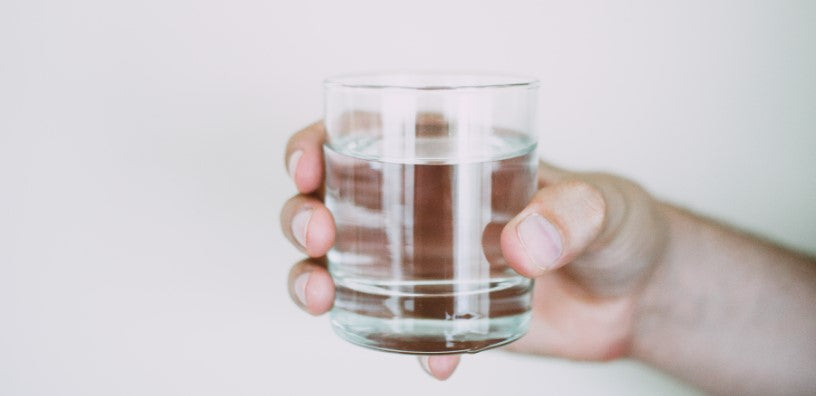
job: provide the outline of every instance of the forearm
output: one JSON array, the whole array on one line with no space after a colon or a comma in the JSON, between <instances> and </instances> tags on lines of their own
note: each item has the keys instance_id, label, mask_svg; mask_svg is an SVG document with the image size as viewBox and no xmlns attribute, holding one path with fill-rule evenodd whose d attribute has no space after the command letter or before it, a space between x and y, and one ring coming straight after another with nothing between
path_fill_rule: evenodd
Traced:
<instances>
[{"instance_id":1,"label":"forearm","mask_svg":"<svg viewBox=\"0 0 816 396\"><path fill-rule=\"evenodd\" d=\"M636 313L632 352L633 356L709 391L730 394L816 394L816 264L812 259L777 247L752 237L739 233L664 204L663 211L669 223L670 237L664 256L642 295Z\"/></svg>"}]
</instances>

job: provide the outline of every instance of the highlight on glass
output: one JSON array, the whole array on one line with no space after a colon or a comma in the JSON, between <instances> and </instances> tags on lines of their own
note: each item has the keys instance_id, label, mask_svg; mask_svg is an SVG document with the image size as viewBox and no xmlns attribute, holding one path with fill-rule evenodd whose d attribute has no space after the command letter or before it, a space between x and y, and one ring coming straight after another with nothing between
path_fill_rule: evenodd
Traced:
<instances>
[{"instance_id":1,"label":"highlight on glass","mask_svg":"<svg viewBox=\"0 0 816 396\"><path fill-rule=\"evenodd\" d=\"M536 190L537 149L536 120L538 83L535 79L505 75L440 73L380 73L332 78L325 81L325 122L328 136L324 148L326 168L325 201L337 224L336 243L328 255L329 268L338 289L331 319L335 332L350 342L379 350L416 354L444 354L479 351L508 343L524 335L529 322L532 281L509 269L498 246L502 227L525 207Z\"/></svg>"}]
</instances>

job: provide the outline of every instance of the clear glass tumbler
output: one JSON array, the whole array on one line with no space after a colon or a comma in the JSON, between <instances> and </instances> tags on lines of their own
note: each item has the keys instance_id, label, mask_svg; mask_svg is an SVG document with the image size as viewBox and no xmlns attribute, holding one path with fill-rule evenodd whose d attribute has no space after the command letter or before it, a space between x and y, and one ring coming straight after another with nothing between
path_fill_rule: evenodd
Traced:
<instances>
[{"instance_id":1,"label":"clear glass tumbler","mask_svg":"<svg viewBox=\"0 0 816 396\"><path fill-rule=\"evenodd\" d=\"M524 208L536 190L537 155L535 131L537 80L503 75L477 74L391 73L337 77L325 81L325 123L328 136L324 149L326 167L325 200L337 223L336 243L328 255L329 268L338 289L331 317L333 328L344 339L363 346L386 351L416 354L443 354L479 351L511 342L524 334L529 323L532 282L507 267L499 243L502 227Z\"/></svg>"}]
</instances>

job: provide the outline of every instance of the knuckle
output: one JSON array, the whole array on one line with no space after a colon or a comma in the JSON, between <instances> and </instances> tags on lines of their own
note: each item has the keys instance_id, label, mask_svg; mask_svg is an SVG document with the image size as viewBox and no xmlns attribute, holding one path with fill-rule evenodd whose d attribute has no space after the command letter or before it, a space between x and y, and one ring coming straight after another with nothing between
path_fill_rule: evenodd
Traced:
<instances>
[{"instance_id":1,"label":"knuckle","mask_svg":"<svg viewBox=\"0 0 816 396\"><path fill-rule=\"evenodd\" d=\"M563 188L567 191L567 195L575 204L580 206L581 210L585 215L585 218L600 226L603 222L605 218L607 209L607 203L601 190L594 184L588 181L579 179L572 179L564 182Z\"/></svg>"}]
</instances>

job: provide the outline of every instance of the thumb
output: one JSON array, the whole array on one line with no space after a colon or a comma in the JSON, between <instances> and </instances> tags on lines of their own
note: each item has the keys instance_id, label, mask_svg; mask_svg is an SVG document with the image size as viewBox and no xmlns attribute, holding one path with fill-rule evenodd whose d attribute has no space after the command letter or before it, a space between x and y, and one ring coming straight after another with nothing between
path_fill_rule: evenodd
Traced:
<instances>
[{"instance_id":1,"label":"thumb","mask_svg":"<svg viewBox=\"0 0 816 396\"><path fill-rule=\"evenodd\" d=\"M539 190L525 209L504 227L501 237L501 247L505 258L510 266L519 273L528 277L537 277L547 271L559 268L573 260L592 244L603 228L605 220L607 203L602 193L595 186L583 181L566 179L562 179Z\"/></svg>"}]
</instances>

